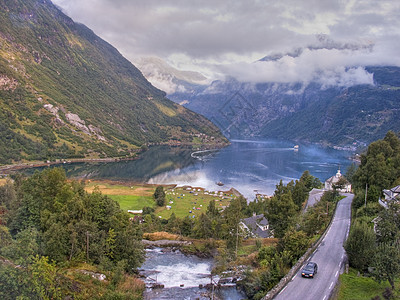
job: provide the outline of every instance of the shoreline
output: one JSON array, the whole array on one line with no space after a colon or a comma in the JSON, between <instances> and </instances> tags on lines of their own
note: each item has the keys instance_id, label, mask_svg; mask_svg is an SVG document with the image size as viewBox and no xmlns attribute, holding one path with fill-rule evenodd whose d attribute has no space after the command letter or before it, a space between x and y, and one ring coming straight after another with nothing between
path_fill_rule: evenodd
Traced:
<instances>
[{"instance_id":1,"label":"shoreline","mask_svg":"<svg viewBox=\"0 0 400 300\"><path fill-rule=\"evenodd\" d=\"M96 158L69 158L71 159L59 158L55 159L55 161L35 161L23 162L5 165L0 165L0 176L7 176L13 171L32 168L49 166L56 165L70 164L75 163L104 163L111 162L128 161L135 160L140 158L140 154L144 153L148 150L143 151L143 150L138 149L134 156L130 157L118 157ZM157 146L184 147L192 146L193 147L198 146L205 147L204 150L214 150L221 149L230 145L230 142L226 144L217 143L219 144L199 144L179 143L181 144L161 143L152 144L148 147ZM210 147L210 149L206 148Z\"/></svg>"},{"instance_id":2,"label":"shoreline","mask_svg":"<svg viewBox=\"0 0 400 300\"><path fill-rule=\"evenodd\" d=\"M65 159L57 159L54 161L41 162L37 161L28 162L12 164L8 165L0 165L0 175L9 175L13 171L39 167L43 167L55 165L60 165L78 163L98 163L98 162L102 163L111 162L126 161L135 160L139 158L138 154L138 156L125 158L121 157L109 158L87 158Z\"/></svg>"}]
</instances>

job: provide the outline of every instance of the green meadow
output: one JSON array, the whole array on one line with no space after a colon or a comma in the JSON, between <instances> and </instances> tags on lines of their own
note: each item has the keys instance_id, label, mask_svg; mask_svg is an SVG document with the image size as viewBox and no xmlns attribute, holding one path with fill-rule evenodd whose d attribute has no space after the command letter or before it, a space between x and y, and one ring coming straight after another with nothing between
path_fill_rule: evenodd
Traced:
<instances>
[{"instance_id":1,"label":"green meadow","mask_svg":"<svg viewBox=\"0 0 400 300\"><path fill-rule=\"evenodd\" d=\"M174 212L177 217L183 218L187 216L198 217L201 213L205 213L210 201L214 201L216 206L222 211L229 204L232 199L236 197L232 191L226 191L210 192L200 188L165 186L164 189L166 196L165 206L161 207L156 206L153 196L156 186L154 185L133 185L100 181L87 181L85 191L92 192L96 189L119 203L122 210L140 210L145 206L154 208L156 215L167 220Z\"/></svg>"}]
</instances>

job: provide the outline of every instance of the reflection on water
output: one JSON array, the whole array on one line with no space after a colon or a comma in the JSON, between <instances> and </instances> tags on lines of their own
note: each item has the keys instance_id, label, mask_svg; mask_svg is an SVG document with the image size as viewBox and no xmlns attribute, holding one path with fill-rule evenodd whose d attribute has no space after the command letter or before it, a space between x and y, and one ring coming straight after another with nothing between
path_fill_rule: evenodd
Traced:
<instances>
[{"instance_id":1,"label":"reflection on water","mask_svg":"<svg viewBox=\"0 0 400 300\"><path fill-rule=\"evenodd\" d=\"M159 174L150 179L149 183L175 183L182 185L200 186L212 190L222 189L215 182L225 183L223 189L236 188L251 201L256 193L272 194L277 183L282 180L286 183L291 180L298 179L305 170L309 170L311 174L323 181L335 174L339 165L343 173L351 163L348 158L352 153L324 148L317 145L300 145L299 150L295 151L293 147L294 143L283 141L243 141L237 140L232 142L231 146L222 149L209 160L201 160L182 169L177 169Z\"/></svg>"},{"instance_id":2,"label":"reflection on water","mask_svg":"<svg viewBox=\"0 0 400 300\"><path fill-rule=\"evenodd\" d=\"M140 154L139 158L135 160L114 162L88 163L76 163L61 165L65 168L68 177L78 178L99 179L122 180L127 180L137 182L146 182L153 177L168 171L185 168L196 163L198 160L190 155L194 152L191 148L184 147L154 146L144 153ZM33 171L43 167L25 170L26 173L33 173Z\"/></svg>"},{"instance_id":3,"label":"reflection on water","mask_svg":"<svg viewBox=\"0 0 400 300\"><path fill-rule=\"evenodd\" d=\"M305 170L309 170L311 174L323 181L335 174L339 165L343 174L351 162L348 158L352 153L324 148L317 145L299 145L299 151L294 150L294 143L286 141L246 141L236 140L229 146L221 150L209 151L195 151L187 147L154 146L140 156L138 160L97 164L85 163L65 165L68 177L82 178L124 180L162 184L173 184L199 186L212 190L227 189L234 187L251 200L256 192L267 194L272 194L277 183L282 179L285 183L293 179L298 179ZM217 186L216 182L222 182L224 187Z\"/></svg>"}]
</instances>

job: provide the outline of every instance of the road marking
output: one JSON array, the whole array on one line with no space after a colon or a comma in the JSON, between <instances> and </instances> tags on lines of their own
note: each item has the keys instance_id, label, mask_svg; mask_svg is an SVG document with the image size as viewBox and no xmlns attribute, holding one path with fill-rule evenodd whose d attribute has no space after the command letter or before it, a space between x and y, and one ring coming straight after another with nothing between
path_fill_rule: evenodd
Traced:
<instances>
[{"instance_id":1,"label":"road marking","mask_svg":"<svg viewBox=\"0 0 400 300\"><path fill-rule=\"evenodd\" d=\"M338 276L338 272L340 271L337 271L335 275L336 278Z\"/></svg>"},{"instance_id":2,"label":"road marking","mask_svg":"<svg viewBox=\"0 0 400 300\"><path fill-rule=\"evenodd\" d=\"M340 269L341 266L341 262L340 261L338 265Z\"/></svg>"},{"instance_id":3,"label":"road marking","mask_svg":"<svg viewBox=\"0 0 400 300\"><path fill-rule=\"evenodd\" d=\"M332 287L334 282L331 282L331 284L329 288L330 290Z\"/></svg>"},{"instance_id":4,"label":"road marking","mask_svg":"<svg viewBox=\"0 0 400 300\"><path fill-rule=\"evenodd\" d=\"M279 295L288 287L286 286L280 291Z\"/></svg>"},{"instance_id":5,"label":"road marking","mask_svg":"<svg viewBox=\"0 0 400 300\"><path fill-rule=\"evenodd\" d=\"M325 295L323 299L324 300L325 300L327 296Z\"/></svg>"}]
</instances>

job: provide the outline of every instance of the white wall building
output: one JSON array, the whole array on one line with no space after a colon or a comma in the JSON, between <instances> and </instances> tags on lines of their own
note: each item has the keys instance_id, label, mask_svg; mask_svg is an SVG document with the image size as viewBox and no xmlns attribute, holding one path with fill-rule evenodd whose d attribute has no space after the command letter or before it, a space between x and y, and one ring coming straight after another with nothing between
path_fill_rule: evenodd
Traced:
<instances>
[{"instance_id":1,"label":"white wall building","mask_svg":"<svg viewBox=\"0 0 400 300\"><path fill-rule=\"evenodd\" d=\"M331 177L325 181L325 190L333 190L333 186L339 182L340 178L344 178L341 173L339 168L336 174L336 175ZM351 185L346 179L346 183L343 188L338 191L345 193L351 192Z\"/></svg>"}]
</instances>

